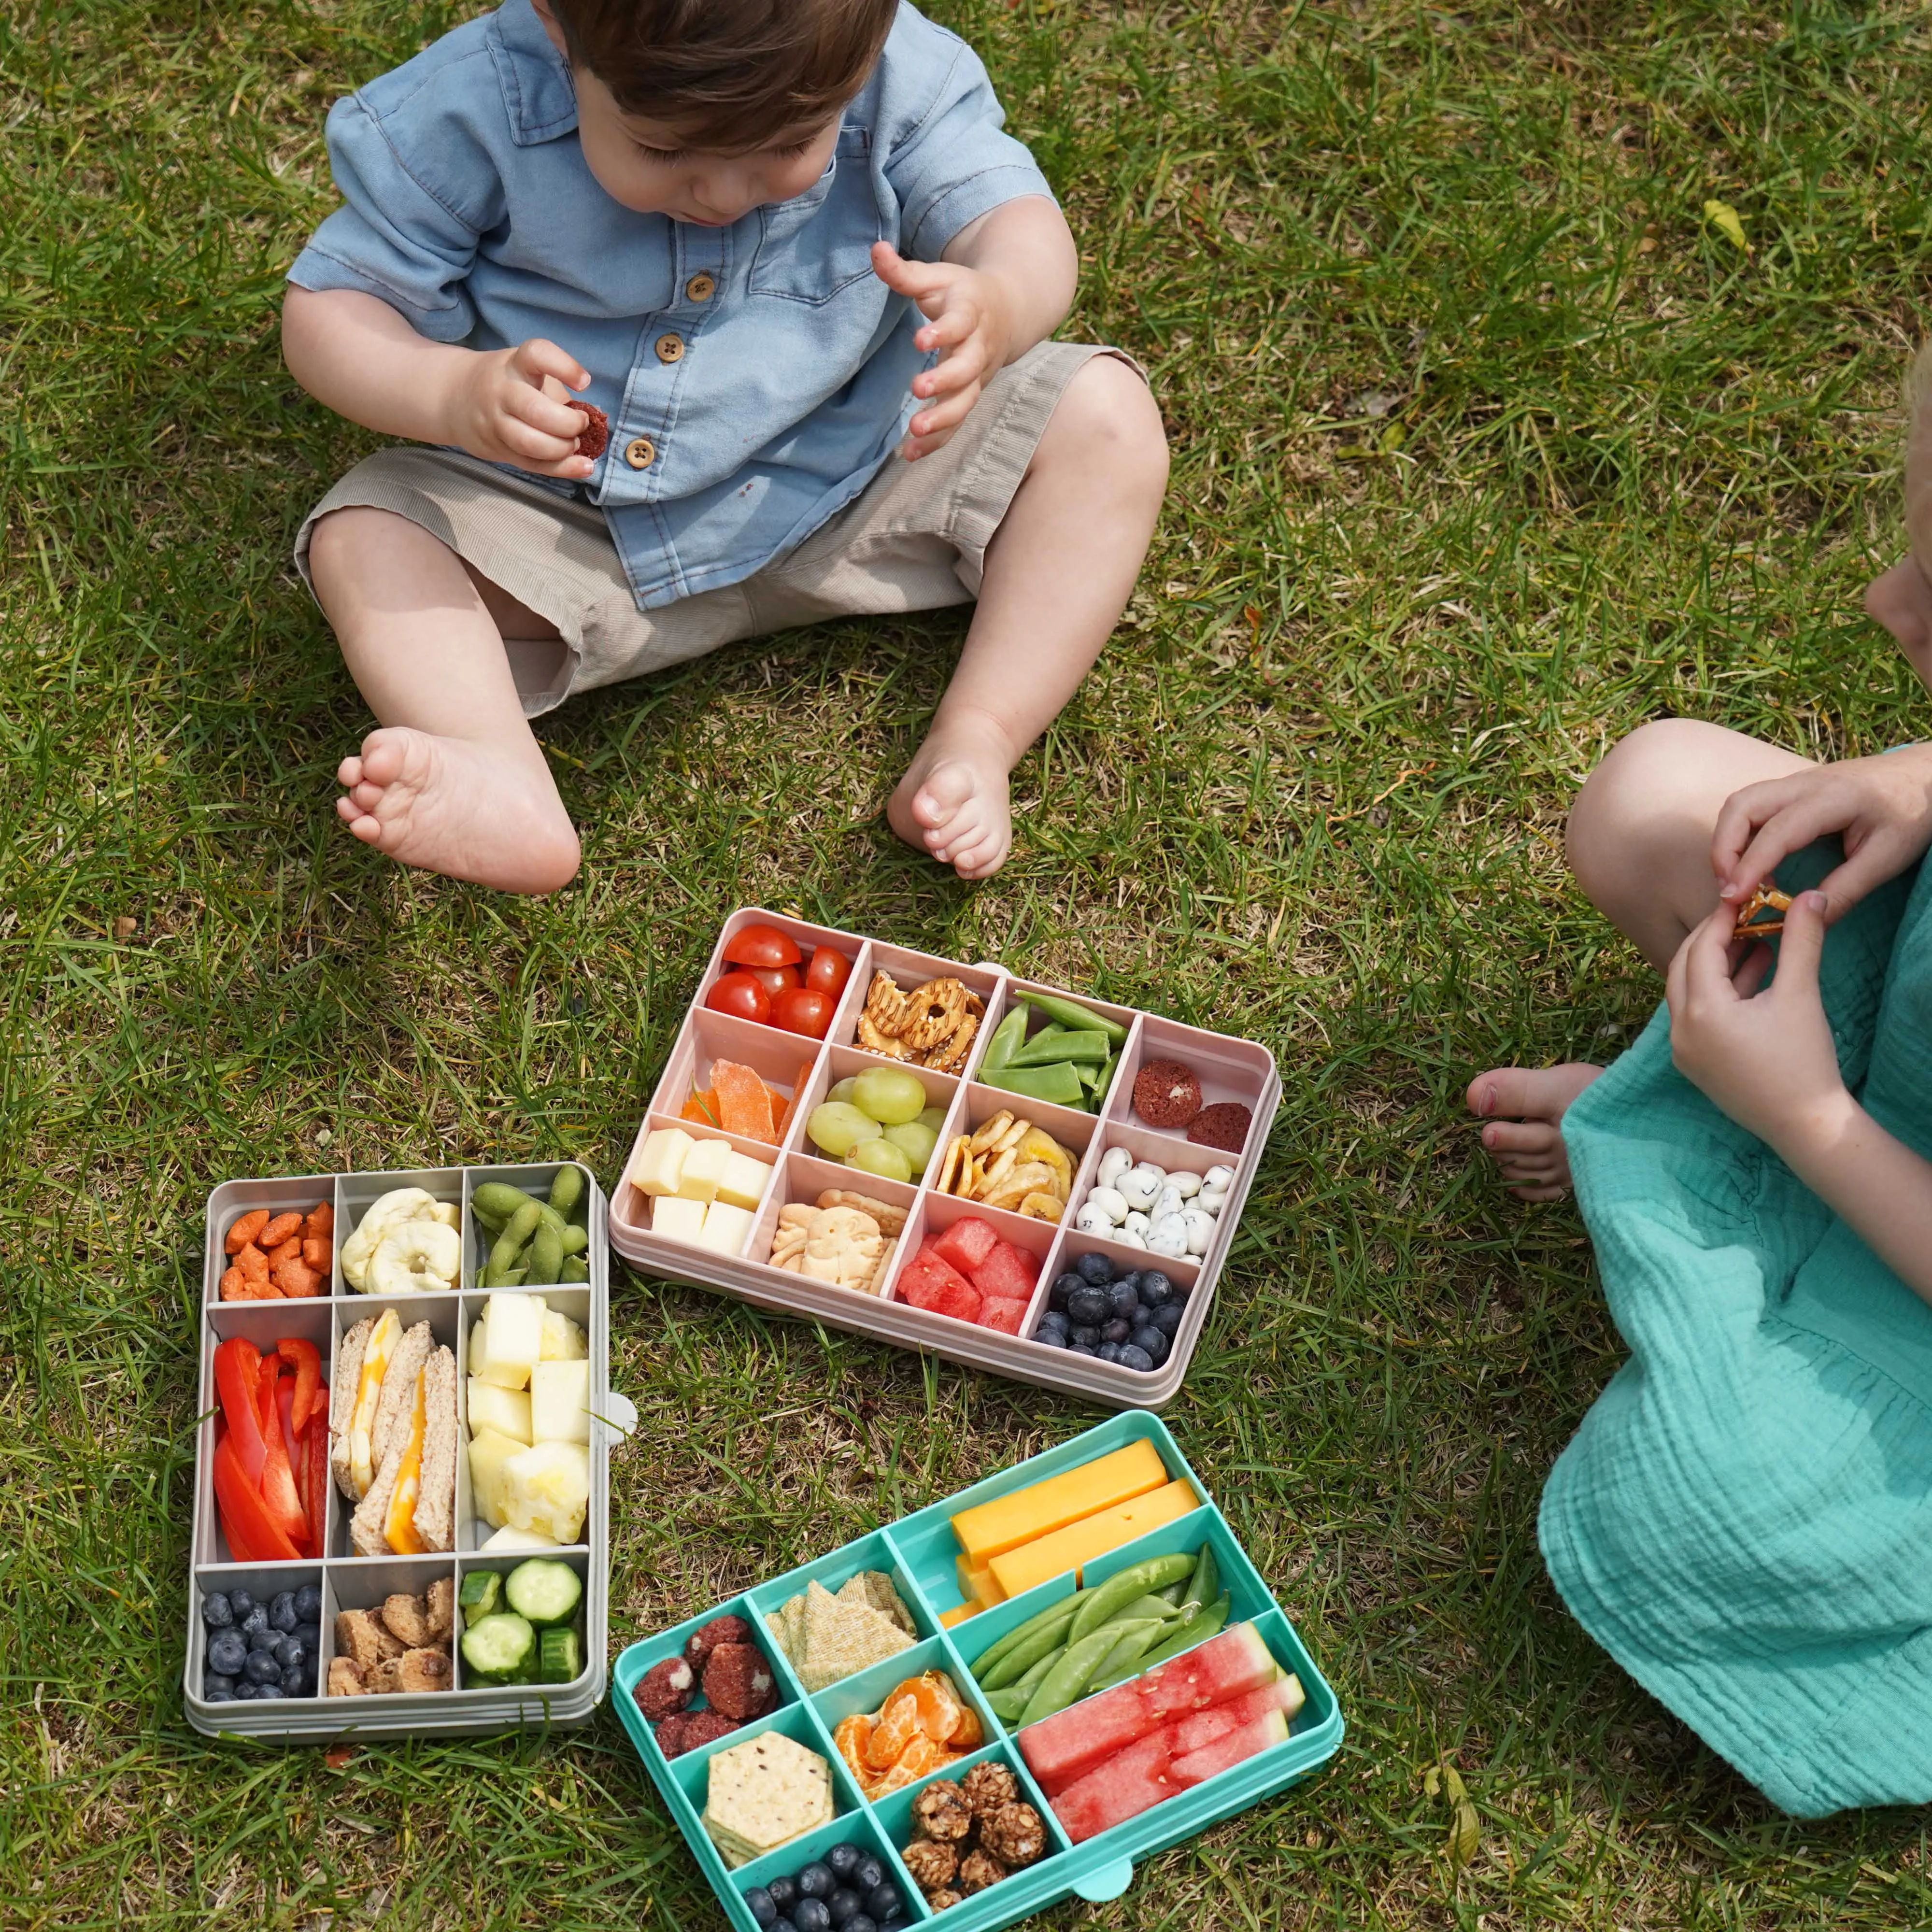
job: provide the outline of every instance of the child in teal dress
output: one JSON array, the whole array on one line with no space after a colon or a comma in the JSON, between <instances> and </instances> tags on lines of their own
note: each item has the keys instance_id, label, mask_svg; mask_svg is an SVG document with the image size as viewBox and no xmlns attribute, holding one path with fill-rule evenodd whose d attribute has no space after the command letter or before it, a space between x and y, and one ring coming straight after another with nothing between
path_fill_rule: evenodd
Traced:
<instances>
[{"instance_id":1,"label":"child in teal dress","mask_svg":"<svg viewBox=\"0 0 1932 1932\"><path fill-rule=\"evenodd\" d=\"M1786 1812L1814 1816L1851 1806L1932 1800L1932 745L1823 766L1708 723L1674 719L1646 725L1617 746L1583 785L1569 824L1570 859L1584 890L1664 974L1666 1001L1633 1048L1612 1066L1492 1070L1471 1082L1468 1101L1506 1178L1525 1198L1554 1198L1574 1182L1613 1316L1630 1352L1553 1469L1540 1506L1539 1538L1550 1572L1571 1612L1617 1661ZM1932 588L1911 556L1874 586L1868 604L1917 663L1932 638ZM1772 880L1794 896L1776 951L1733 935L1740 907ZM1932 560L1932 501L1921 410L1907 477L1915 556Z\"/></svg>"}]
</instances>

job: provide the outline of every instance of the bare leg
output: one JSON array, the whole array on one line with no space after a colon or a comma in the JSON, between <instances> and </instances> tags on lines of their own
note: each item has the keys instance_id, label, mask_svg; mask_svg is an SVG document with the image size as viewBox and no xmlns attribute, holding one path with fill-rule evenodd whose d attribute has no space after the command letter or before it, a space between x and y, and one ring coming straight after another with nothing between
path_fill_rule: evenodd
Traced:
<instances>
[{"instance_id":1,"label":"bare leg","mask_svg":"<svg viewBox=\"0 0 1932 1932\"><path fill-rule=\"evenodd\" d=\"M496 586L473 578L452 550L408 519L383 510L358 508L335 512L315 526L310 549L310 572L352 675L382 724L339 769L338 812L355 836L404 863L515 892L556 891L575 874L579 844L543 756L524 718L504 649L505 625L524 637L555 632Z\"/></svg>"},{"instance_id":2,"label":"bare leg","mask_svg":"<svg viewBox=\"0 0 1932 1932\"><path fill-rule=\"evenodd\" d=\"M1568 824L1568 854L1574 872L1592 902L1635 944L1660 974L1687 935L1718 903L1709 850L1718 814L1726 798L1744 786L1802 770L1808 761L1742 734L1699 721L1660 720L1639 729L1614 747L1582 785ZM1570 1178L1558 1126L1564 1111L1602 1070L1584 1063L1544 1069L1498 1068L1478 1075L1465 1096L1470 1111L1490 1120L1481 1138L1519 1197L1534 1201L1556 1198L1568 1190Z\"/></svg>"},{"instance_id":3,"label":"bare leg","mask_svg":"<svg viewBox=\"0 0 1932 1932\"><path fill-rule=\"evenodd\" d=\"M1008 778L1014 764L1064 706L1106 642L1130 595L1154 527L1166 484L1168 459L1158 410L1141 377L1114 357L1094 357L1070 382L988 553L978 604L959 664L924 744L889 803L888 818L899 836L970 880L988 877L1004 862L1011 842Z\"/></svg>"},{"instance_id":4,"label":"bare leg","mask_svg":"<svg viewBox=\"0 0 1932 1932\"><path fill-rule=\"evenodd\" d=\"M1866 614L1891 633L1920 680L1932 688L1932 588L1912 556L1908 555L1873 581L1864 595Z\"/></svg>"}]
</instances>

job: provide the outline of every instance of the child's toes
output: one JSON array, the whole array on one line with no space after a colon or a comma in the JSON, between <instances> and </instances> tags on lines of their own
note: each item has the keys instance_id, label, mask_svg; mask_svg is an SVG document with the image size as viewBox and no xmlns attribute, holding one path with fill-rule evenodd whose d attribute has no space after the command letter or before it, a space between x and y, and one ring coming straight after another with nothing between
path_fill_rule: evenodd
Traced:
<instances>
[{"instance_id":1,"label":"child's toes","mask_svg":"<svg viewBox=\"0 0 1932 1932\"><path fill-rule=\"evenodd\" d=\"M914 802L914 815L933 832L957 836L953 822L971 800L974 789L972 772L963 765L949 763L936 766L922 784Z\"/></svg>"},{"instance_id":2,"label":"child's toes","mask_svg":"<svg viewBox=\"0 0 1932 1932\"><path fill-rule=\"evenodd\" d=\"M1547 1157L1560 1141L1556 1130L1544 1121L1493 1121L1482 1130L1481 1141L1486 1149L1504 1160L1510 1156Z\"/></svg>"},{"instance_id":3,"label":"child's toes","mask_svg":"<svg viewBox=\"0 0 1932 1932\"><path fill-rule=\"evenodd\" d=\"M384 729L370 734L364 742L361 776L368 785L383 788L402 777L411 740L416 734L407 731Z\"/></svg>"},{"instance_id":4,"label":"child's toes","mask_svg":"<svg viewBox=\"0 0 1932 1932\"><path fill-rule=\"evenodd\" d=\"M359 756L351 754L340 762L336 776L339 784L346 790L361 783L363 776L362 761Z\"/></svg>"}]
</instances>

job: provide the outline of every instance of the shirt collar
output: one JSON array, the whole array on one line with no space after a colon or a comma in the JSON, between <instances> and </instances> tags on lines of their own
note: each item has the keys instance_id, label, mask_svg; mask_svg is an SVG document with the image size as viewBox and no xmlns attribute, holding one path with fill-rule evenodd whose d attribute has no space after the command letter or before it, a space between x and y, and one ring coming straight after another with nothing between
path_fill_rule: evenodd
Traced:
<instances>
[{"instance_id":1,"label":"shirt collar","mask_svg":"<svg viewBox=\"0 0 1932 1932\"><path fill-rule=\"evenodd\" d=\"M520 147L554 140L577 129L578 119L577 98L567 63L554 46L529 0L506 0L490 21L486 39L502 91L513 139Z\"/></svg>"}]
</instances>

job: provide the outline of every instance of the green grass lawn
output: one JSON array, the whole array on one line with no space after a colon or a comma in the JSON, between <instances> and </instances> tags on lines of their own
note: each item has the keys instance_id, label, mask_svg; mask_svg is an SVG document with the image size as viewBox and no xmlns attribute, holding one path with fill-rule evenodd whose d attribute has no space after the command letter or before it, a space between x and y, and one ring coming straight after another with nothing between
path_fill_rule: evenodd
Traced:
<instances>
[{"instance_id":1,"label":"green grass lawn","mask_svg":"<svg viewBox=\"0 0 1932 1932\"><path fill-rule=\"evenodd\" d=\"M320 132L326 104L472 10L401 0L0 0L0 1129L10 1184L0 1191L0 1913L7 1925L719 1927L723 1922L611 1716L578 1736L321 1754L208 1744L180 1715L202 1200L229 1175L579 1154L611 1181L723 913L753 899L1261 1038L1280 1058L1286 1099L1199 1355L1168 1418L1339 1690L1350 1736L1319 1778L1149 1862L1124 1899L1040 1922L1111 1928L1894 1927L1932 1916L1916 1815L1786 1822L1605 1660L1560 1610L1533 1540L1542 1478L1619 1356L1574 1213L1512 1205L1474 1160L1460 1089L1498 1058L1612 1054L1653 998L1637 960L1568 886L1560 830L1573 787L1613 739L1651 716L1685 712L1828 754L1924 735L1923 696L1858 608L1864 581L1898 552L1899 388L1932 260L1932 34L1906 0L1463 4L937 0L976 44L1071 212L1086 264L1074 332L1126 344L1153 375L1177 457L1171 506L1128 622L1072 707L1018 773L1019 843L996 880L964 888L896 844L880 812L940 692L962 628L956 616L794 633L572 705L542 734L586 838L579 882L539 904L400 872L338 832L330 774L368 721L286 554L302 512L366 442L295 389L275 344L281 272L332 200ZM614 1463L614 1647L1099 1420L1081 1405L630 1276L613 1283L614 1381L637 1400L644 1433ZM1450 1762L1468 1784L1480 1837L1458 1866L1429 1769ZM1748 250L1702 211L1733 207Z\"/></svg>"}]
</instances>

